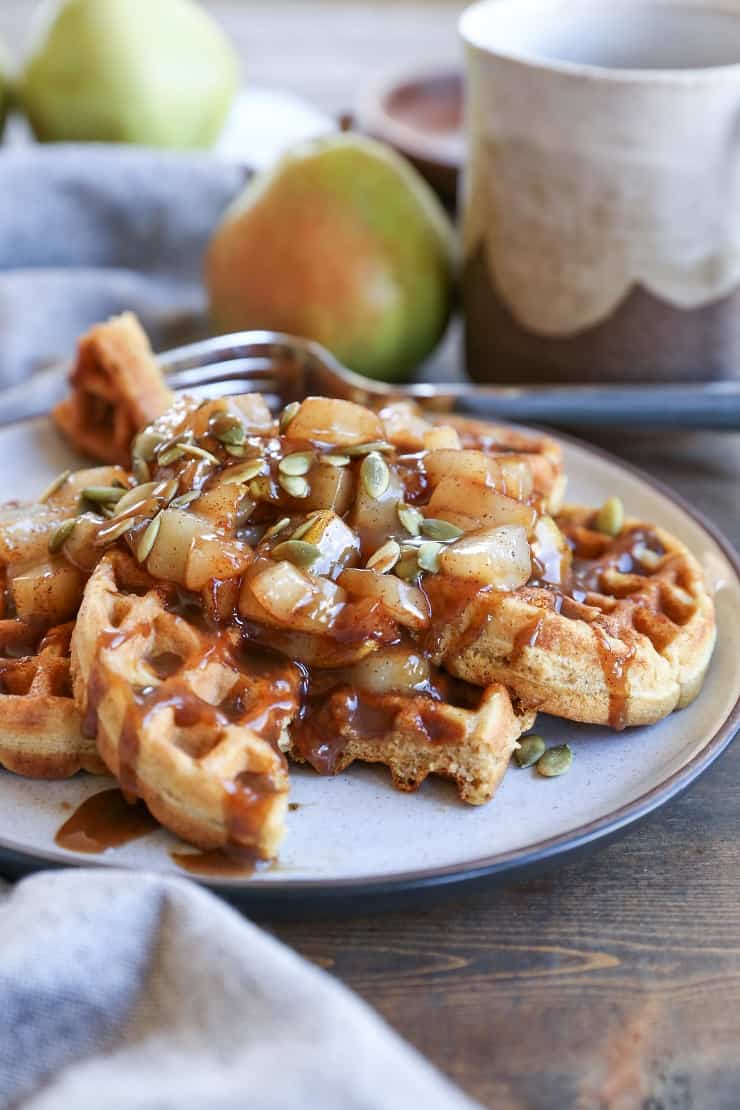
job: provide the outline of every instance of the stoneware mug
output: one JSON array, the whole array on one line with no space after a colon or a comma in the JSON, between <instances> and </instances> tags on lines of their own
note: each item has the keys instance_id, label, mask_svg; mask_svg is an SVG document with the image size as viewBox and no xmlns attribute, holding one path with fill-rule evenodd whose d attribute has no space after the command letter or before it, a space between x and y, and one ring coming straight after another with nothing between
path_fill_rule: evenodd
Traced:
<instances>
[{"instance_id":1,"label":"stoneware mug","mask_svg":"<svg viewBox=\"0 0 740 1110\"><path fill-rule=\"evenodd\" d=\"M466 50L468 158L461 191L464 262L463 286L468 370L475 379L500 381L617 380L697 380L740 376L740 7L651 0L484 0L464 12L459 26Z\"/></svg>"}]
</instances>

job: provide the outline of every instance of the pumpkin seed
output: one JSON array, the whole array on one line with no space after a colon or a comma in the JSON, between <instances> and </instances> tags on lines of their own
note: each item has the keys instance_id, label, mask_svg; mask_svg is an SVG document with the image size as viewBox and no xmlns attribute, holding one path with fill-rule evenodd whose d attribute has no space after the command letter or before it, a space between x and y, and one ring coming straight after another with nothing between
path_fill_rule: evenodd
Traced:
<instances>
[{"instance_id":1,"label":"pumpkin seed","mask_svg":"<svg viewBox=\"0 0 740 1110\"><path fill-rule=\"evenodd\" d=\"M365 456L373 452L378 453L388 453L394 450L393 445L386 441L369 441L369 442L348 446L343 448L345 454L352 458Z\"/></svg>"},{"instance_id":2,"label":"pumpkin seed","mask_svg":"<svg viewBox=\"0 0 740 1110\"><path fill-rule=\"evenodd\" d=\"M155 482L148 482L135 487L130 490L126 491L116 504L116 516L120 516L135 505L142 503L149 497L154 495L156 490L162 484Z\"/></svg>"},{"instance_id":3,"label":"pumpkin seed","mask_svg":"<svg viewBox=\"0 0 740 1110\"><path fill-rule=\"evenodd\" d=\"M274 491L272 481L269 475L262 474L249 481L248 486L249 496L256 501L269 501L273 499Z\"/></svg>"},{"instance_id":4,"label":"pumpkin seed","mask_svg":"<svg viewBox=\"0 0 740 1110\"><path fill-rule=\"evenodd\" d=\"M48 485L39 498L39 503L44 503L64 485L71 475L71 470L68 469L63 471Z\"/></svg>"},{"instance_id":5,"label":"pumpkin seed","mask_svg":"<svg viewBox=\"0 0 740 1110\"><path fill-rule=\"evenodd\" d=\"M265 460L257 458L246 462L242 464L231 467L225 471L221 480L220 484L224 485L241 484L246 484L265 471Z\"/></svg>"},{"instance_id":6,"label":"pumpkin seed","mask_svg":"<svg viewBox=\"0 0 740 1110\"><path fill-rule=\"evenodd\" d=\"M416 550L412 550L403 553L393 569L396 575L406 581L413 581L417 579L419 575L419 570Z\"/></svg>"},{"instance_id":7,"label":"pumpkin seed","mask_svg":"<svg viewBox=\"0 0 740 1110\"><path fill-rule=\"evenodd\" d=\"M150 463L153 459L157 448L166 442L166 438L162 435L149 429L145 429L137 435L132 445L132 456Z\"/></svg>"},{"instance_id":8,"label":"pumpkin seed","mask_svg":"<svg viewBox=\"0 0 740 1110\"><path fill-rule=\"evenodd\" d=\"M85 487L81 492L81 497L91 502L103 504L117 503L124 495L127 491L124 487L116 486L101 486Z\"/></svg>"},{"instance_id":9,"label":"pumpkin seed","mask_svg":"<svg viewBox=\"0 0 740 1110\"><path fill-rule=\"evenodd\" d=\"M604 503L596 515L594 523L596 530L612 537L616 537L621 532L624 521L624 508L621 499L617 497L610 497Z\"/></svg>"},{"instance_id":10,"label":"pumpkin seed","mask_svg":"<svg viewBox=\"0 0 740 1110\"><path fill-rule=\"evenodd\" d=\"M136 550L136 555L137 559L140 563L144 563L151 553L161 527L161 513L158 513L149 523L142 534L138 542Z\"/></svg>"},{"instance_id":11,"label":"pumpkin seed","mask_svg":"<svg viewBox=\"0 0 740 1110\"><path fill-rule=\"evenodd\" d=\"M523 768L529 767L536 763L544 753L546 748L545 741L540 735L533 734L521 740L519 749L515 751L514 757L518 765Z\"/></svg>"},{"instance_id":12,"label":"pumpkin seed","mask_svg":"<svg viewBox=\"0 0 740 1110\"><path fill-rule=\"evenodd\" d=\"M278 465L278 469L281 474L292 476L301 476L306 474L309 470L313 460L313 455L309 452L299 452L285 455L280 461Z\"/></svg>"},{"instance_id":13,"label":"pumpkin seed","mask_svg":"<svg viewBox=\"0 0 740 1110\"><path fill-rule=\"evenodd\" d=\"M280 487L291 496L300 499L307 497L311 491L308 483L304 477L295 475L285 475L281 474L278 479Z\"/></svg>"},{"instance_id":14,"label":"pumpkin seed","mask_svg":"<svg viewBox=\"0 0 740 1110\"><path fill-rule=\"evenodd\" d=\"M366 562L366 568L377 572L383 574L387 573L395 567L401 556L401 547L395 540L390 539L377 550L373 554Z\"/></svg>"},{"instance_id":15,"label":"pumpkin seed","mask_svg":"<svg viewBox=\"0 0 740 1110\"><path fill-rule=\"evenodd\" d=\"M134 476L139 484L143 484L148 483L151 479L151 471L148 462L141 458L133 457L132 462L132 469Z\"/></svg>"},{"instance_id":16,"label":"pumpkin seed","mask_svg":"<svg viewBox=\"0 0 740 1110\"><path fill-rule=\"evenodd\" d=\"M59 553L67 540L71 535L75 528L77 523L77 518L71 518L61 522L54 530L51 535L48 542L48 552L53 555Z\"/></svg>"},{"instance_id":17,"label":"pumpkin seed","mask_svg":"<svg viewBox=\"0 0 740 1110\"><path fill-rule=\"evenodd\" d=\"M426 518L421 521L420 528L422 533L431 539L439 541L447 541L454 540L460 537L463 533L462 529L444 520L432 518Z\"/></svg>"},{"instance_id":18,"label":"pumpkin seed","mask_svg":"<svg viewBox=\"0 0 740 1110\"><path fill-rule=\"evenodd\" d=\"M195 444L184 443L180 445L181 451L186 455L193 457L202 459L212 463L214 465L219 465L219 459L213 453Z\"/></svg>"},{"instance_id":19,"label":"pumpkin seed","mask_svg":"<svg viewBox=\"0 0 740 1110\"><path fill-rule=\"evenodd\" d=\"M536 764L538 773L545 777L557 777L567 772L571 767L573 756L572 750L565 744L550 748L542 754Z\"/></svg>"},{"instance_id":20,"label":"pumpkin seed","mask_svg":"<svg viewBox=\"0 0 740 1110\"><path fill-rule=\"evenodd\" d=\"M284 407L280 415L279 424L279 429L283 434L287 430L290 424L300 409L300 402L294 401Z\"/></svg>"},{"instance_id":21,"label":"pumpkin seed","mask_svg":"<svg viewBox=\"0 0 740 1110\"><path fill-rule=\"evenodd\" d=\"M321 552L316 545L302 540L290 539L277 544L270 553L275 560L286 560L302 568L306 568L313 564L320 556Z\"/></svg>"},{"instance_id":22,"label":"pumpkin seed","mask_svg":"<svg viewBox=\"0 0 740 1110\"><path fill-rule=\"evenodd\" d=\"M368 495L374 499L380 499L388 489L390 482L390 471L387 464L380 454L373 452L364 457L360 470L360 475L363 486Z\"/></svg>"},{"instance_id":23,"label":"pumpkin seed","mask_svg":"<svg viewBox=\"0 0 740 1110\"><path fill-rule=\"evenodd\" d=\"M225 445L236 446L243 444L246 437L246 432L242 423L234 416L225 412L220 412L211 417L209 424L209 429L212 435L220 442Z\"/></svg>"},{"instance_id":24,"label":"pumpkin seed","mask_svg":"<svg viewBox=\"0 0 740 1110\"><path fill-rule=\"evenodd\" d=\"M263 540L269 539L277 535L290 525L290 517L283 517L270 527L266 531L263 536Z\"/></svg>"},{"instance_id":25,"label":"pumpkin seed","mask_svg":"<svg viewBox=\"0 0 740 1110\"><path fill-rule=\"evenodd\" d=\"M312 528L315 522L315 516L312 515L304 521L292 532L291 537L292 539L297 540L302 539Z\"/></svg>"},{"instance_id":26,"label":"pumpkin seed","mask_svg":"<svg viewBox=\"0 0 740 1110\"><path fill-rule=\"evenodd\" d=\"M200 498L200 491L192 490L176 497L170 502L170 507L176 509L184 509Z\"/></svg>"},{"instance_id":27,"label":"pumpkin seed","mask_svg":"<svg viewBox=\"0 0 740 1110\"><path fill-rule=\"evenodd\" d=\"M158 483L153 491L154 496L168 504L172 498L177 494L179 486L178 481L174 479L171 479L166 481Z\"/></svg>"},{"instance_id":28,"label":"pumpkin seed","mask_svg":"<svg viewBox=\"0 0 740 1110\"><path fill-rule=\"evenodd\" d=\"M135 515L130 515L123 519L115 521L98 531L95 542L95 546L104 546L113 542L132 529L140 518Z\"/></svg>"},{"instance_id":29,"label":"pumpkin seed","mask_svg":"<svg viewBox=\"0 0 740 1110\"><path fill-rule=\"evenodd\" d=\"M428 541L421 544L418 550L417 560L420 567L424 570L435 573L439 570L439 557L444 545L436 541Z\"/></svg>"},{"instance_id":30,"label":"pumpkin seed","mask_svg":"<svg viewBox=\"0 0 740 1110\"><path fill-rule=\"evenodd\" d=\"M321 456L319 461L336 468L347 466L350 462L350 456L346 454L332 453Z\"/></svg>"},{"instance_id":31,"label":"pumpkin seed","mask_svg":"<svg viewBox=\"0 0 740 1110\"><path fill-rule=\"evenodd\" d=\"M157 464L163 466L167 466L183 457L185 453L181 444L175 444L164 451L157 456Z\"/></svg>"},{"instance_id":32,"label":"pumpkin seed","mask_svg":"<svg viewBox=\"0 0 740 1110\"><path fill-rule=\"evenodd\" d=\"M224 444L224 449L229 456L239 458L243 458L246 456L247 450L246 446L240 445Z\"/></svg>"},{"instance_id":33,"label":"pumpkin seed","mask_svg":"<svg viewBox=\"0 0 740 1110\"><path fill-rule=\"evenodd\" d=\"M399 502L397 506L397 514L400 522L404 529L410 534L414 536L419 535L423 516L419 510L403 503Z\"/></svg>"}]
</instances>

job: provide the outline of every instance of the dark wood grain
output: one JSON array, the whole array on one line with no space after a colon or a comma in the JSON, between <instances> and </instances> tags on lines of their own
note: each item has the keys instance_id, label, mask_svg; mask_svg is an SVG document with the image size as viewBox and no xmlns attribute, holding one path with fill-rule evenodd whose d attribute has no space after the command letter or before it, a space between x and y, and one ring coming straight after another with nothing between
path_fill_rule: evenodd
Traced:
<instances>
[{"instance_id":1,"label":"dark wood grain","mask_svg":"<svg viewBox=\"0 0 740 1110\"><path fill-rule=\"evenodd\" d=\"M691 791L603 850L540 878L468 897L461 891L434 909L275 925L275 934L359 992L403 1035L482 1103L500 1110L738 1110L740 1095L740 836L738 813L740 744L736 744ZM292 0L212 0L209 6L238 41L248 80L294 90L333 112L353 104L358 85L390 66L447 61L459 56L454 27L461 3L309 3ZM740 539L740 436L672 435L627 438L614 434L596 439L669 483L723 527L737 544ZM0 34L18 46L34 5L27 0L2 0Z\"/></svg>"}]
</instances>

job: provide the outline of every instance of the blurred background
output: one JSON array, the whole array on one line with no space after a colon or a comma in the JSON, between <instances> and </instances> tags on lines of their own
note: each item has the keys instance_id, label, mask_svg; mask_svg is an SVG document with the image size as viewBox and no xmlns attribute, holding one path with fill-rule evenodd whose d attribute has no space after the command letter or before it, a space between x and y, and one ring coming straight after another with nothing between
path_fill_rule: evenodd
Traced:
<instances>
[{"instance_id":1,"label":"blurred background","mask_svg":"<svg viewBox=\"0 0 740 1110\"><path fill-rule=\"evenodd\" d=\"M360 88L389 70L453 63L462 58L455 25L465 3L446 0L372 0L204 0L203 5L228 33L242 60L244 80L250 84L268 85L306 97L323 110L335 114L350 109ZM22 49L35 13L42 5L41 0L0 0L0 36L16 55Z\"/></svg>"}]
</instances>

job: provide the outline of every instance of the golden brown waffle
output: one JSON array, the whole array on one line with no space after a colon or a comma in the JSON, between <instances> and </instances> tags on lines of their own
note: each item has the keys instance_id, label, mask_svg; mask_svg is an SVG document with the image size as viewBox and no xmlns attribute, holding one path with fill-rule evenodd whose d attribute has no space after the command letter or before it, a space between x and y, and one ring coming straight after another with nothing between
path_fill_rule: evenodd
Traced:
<instances>
[{"instance_id":1,"label":"golden brown waffle","mask_svg":"<svg viewBox=\"0 0 740 1110\"><path fill-rule=\"evenodd\" d=\"M358 693L354 686L335 689L308 717L291 725L289 755L298 762L308 762L322 774L338 773L356 761L388 765L394 785L401 791L415 791L431 773L453 780L463 801L477 806L490 800L499 785L521 733L533 726L535 713L515 711L505 687L492 684L483 692L477 709L457 707L422 694L416 695Z\"/></svg>"},{"instance_id":2,"label":"golden brown waffle","mask_svg":"<svg viewBox=\"0 0 740 1110\"><path fill-rule=\"evenodd\" d=\"M287 768L277 742L298 708L301 676L297 668L287 662L259 668L239 658L237 641L226 633L208 636L168 609L163 591L151 590L140 595L122 588L111 557L104 558L88 581L73 638L72 652L75 698L85 717L85 733L97 733L98 751L128 797L141 797L155 817L174 832L203 849L228 847L246 850L261 858L272 858L282 837L288 790Z\"/></svg>"},{"instance_id":3,"label":"golden brown waffle","mask_svg":"<svg viewBox=\"0 0 740 1110\"><path fill-rule=\"evenodd\" d=\"M147 338L134 314L125 313L93 328L79 340L76 362L70 375L71 395L54 408L54 419L76 449L97 460L128 465L133 435L167 409L173 400L165 384Z\"/></svg>"},{"instance_id":4,"label":"golden brown waffle","mask_svg":"<svg viewBox=\"0 0 740 1110\"><path fill-rule=\"evenodd\" d=\"M105 769L93 742L81 736L80 719L72 694L69 649L73 625L69 623L46 632L18 619L0 619L0 763L9 770L24 776L46 779L66 778L81 770L99 773Z\"/></svg>"},{"instance_id":5,"label":"golden brown waffle","mask_svg":"<svg viewBox=\"0 0 740 1110\"><path fill-rule=\"evenodd\" d=\"M441 575L428 580L425 585L437 617L432 634L434 658L459 677L478 684L501 680L525 705L569 719L615 727L650 724L690 702L699 691L710 660L716 636L714 609L698 563L681 542L661 528L628 520L614 539L595 529L595 510L574 507L564 510L557 521L573 551L573 567L566 581L558 585L535 580L512 592L485 591L467 595Z\"/></svg>"}]
</instances>

